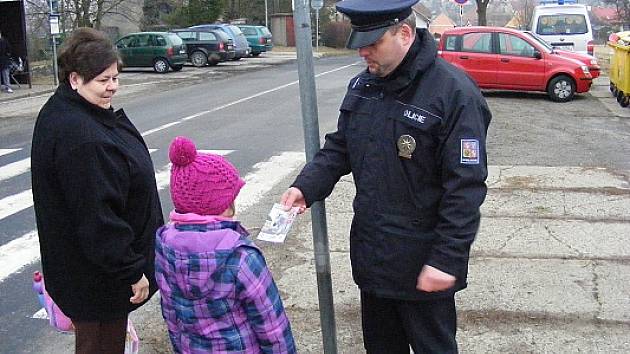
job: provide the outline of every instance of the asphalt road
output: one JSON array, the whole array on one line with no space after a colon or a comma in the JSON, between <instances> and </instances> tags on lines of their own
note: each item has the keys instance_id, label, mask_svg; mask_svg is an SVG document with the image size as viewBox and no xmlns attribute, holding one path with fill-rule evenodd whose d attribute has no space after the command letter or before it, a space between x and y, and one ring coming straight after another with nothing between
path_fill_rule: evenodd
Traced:
<instances>
[{"instance_id":1,"label":"asphalt road","mask_svg":"<svg viewBox=\"0 0 630 354\"><path fill-rule=\"evenodd\" d=\"M238 66L232 70L208 69L209 73L191 72L192 79L186 79L186 72L172 74L172 81L148 72L126 72L122 77L124 85L114 103L116 107L123 107L145 138L152 153L165 214L171 209L167 185L167 146L176 135L185 135L196 141L199 149L211 149L227 155L246 178L250 187L239 199L243 218L247 227L260 227L265 214L295 173L303 159L303 137L296 64L290 61L286 64L265 66ZM489 164L494 166L569 167L605 168L629 180L630 119L615 115L602 101L589 94L579 95L571 103L561 104L550 102L544 94L530 94L503 92L484 92L494 116L490 128L488 142ZM22 204L30 187L30 177L24 161L29 155L31 133L37 109L44 102L45 97L19 103L0 103L0 238L0 353L61 353L71 348L72 338L52 332L44 320L31 318L39 306L30 288L32 271L39 269L36 239L31 233L35 226L32 207ZM335 128L337 111L348 80L362 68L356 57L316 59L320 135ZM164 342L150 337L142 351L148 353L162 352ZM270 250L270 258L282 256L282 249ZM625 231L630 225L622 221Z\"/></svg>"},{"instance_id":2,"label":"asphalt road","mask_svg":"<svg viewBox=\"0 0 630 354\"><path fill-rule=\"evenodd\" d=\"M262 214L272 205L267 203L257 205L261 195L269 189L269 183L290 173L302 162L304 149L297 67L294 60L286 64L268 67L263 70L256 66L242 65L238 71L202 77L189 73L192 80L168 80L168 75L157 76L149 72L126 72L121 75L122 86L114 102L115 107L123 107L145 139L152 155L161 186L168 185L168 145L175 136L184 135L194 140L199 149L215 150L228 156L251 186L241 202L246 207L251 207L249 212ZM30 318L40 309L35 296L31 290L31 274L40 267L38 257L32 263L24 261L35 257L38 249L32 232L35 228L34 214L31 206L23 208L21 204L29 202L30 176L28 172L31 134L37 111L46 98L42 96L37 103L6 103L5 117L0 118L2 127L0 148L5 154L0 159L0 202L0 237L0 269L5 268L4 273L0 272L0 353L32 353L39 352L36 348L50 348L50 341L55 337L44 320ZM317 62L315 73L317 78L321 134L335 128L337 112L347 81L362 68L354 65L357 57L323 59ZM167 189L162 187L160 194L165 215L172 209ZM149 85L134 85L148 79ZM186 72L172 74L185 78ZM25 262L25 266L7 274ZM131 82L129 87L124 87L124 82ZM204 69L186 68L192 71Z\"/></svg>"}]
</instances>

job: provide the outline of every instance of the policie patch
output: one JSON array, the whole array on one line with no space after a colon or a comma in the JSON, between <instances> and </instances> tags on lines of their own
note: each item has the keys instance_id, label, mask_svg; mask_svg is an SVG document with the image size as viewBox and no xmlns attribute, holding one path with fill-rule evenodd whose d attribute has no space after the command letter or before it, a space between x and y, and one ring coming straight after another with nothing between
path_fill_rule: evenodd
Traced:
<instances>
[{"instance_id":1,"label":"policie patch","mask_svg":"<svg viewBox=\"0 0 630 354\"><path fill-rule=\"evenodd\" d=\"M479 164L479 141L476 139L461 139L461 151L460 162L463 164Z\"/></svg>"}]
</instances>

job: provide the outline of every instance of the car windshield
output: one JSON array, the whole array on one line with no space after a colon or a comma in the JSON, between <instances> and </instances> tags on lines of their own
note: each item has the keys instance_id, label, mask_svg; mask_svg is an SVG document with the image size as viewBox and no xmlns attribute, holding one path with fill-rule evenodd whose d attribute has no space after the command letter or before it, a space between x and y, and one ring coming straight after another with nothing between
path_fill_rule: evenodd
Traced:
<instances>
[{"instance_id":1,"label":"car windshield","mask_svg":"<svg viewBox=\"0 0 630 354\"><path fill-rule=\"evenodd\" d=\"M177 35L173 33L166 34L173 45L182 45L183 42L181 38Z\"/></svg>"},{"instance_id":2,"label":"car windshield","mask_svg":"<svg viewBox=\"0 0 630 354\"><path fill-rule=\"evenodd\" d=\"M536 30L536 34L547 35L559 35L580 34L584 34L588 32L588 30L585 16L581 14L554 14L552 15L546 15L540 16Z\"/></svg>"},{"instance_id":3,"label":"car windshield","mask_svg":"<svg viewBox=\"0 0 630 354\"><path fill-rule=\"evenodd\" d=\"M271 33L268 28L263 26L264 27L260 27L261 31L262 31L263 35L267 36L271 36Z\"/></svg>"},{"instance_id":4,"label":"car windshield","mask_svg":"<svg viewBox=\"0 0 630 354\"><path fill-rule=\"evenodd\" d=\"M526 36L532 39L542 45L547 51L547 52L551 52L554 50L553 46L552 46L540 37L533 33L529 32L523 32Z\"/></svg>"},{"instance_id":5,"label":"car windshield","mask_svg":"<svg viewBox=\"0 0 630 354\"><path fill-rule=\"evenodd\" d=\"M231 25L229 26L228 26L233 33L237 36L241 35L243 34L241 30L237 26Z\"/></svg>"}]
</instances>

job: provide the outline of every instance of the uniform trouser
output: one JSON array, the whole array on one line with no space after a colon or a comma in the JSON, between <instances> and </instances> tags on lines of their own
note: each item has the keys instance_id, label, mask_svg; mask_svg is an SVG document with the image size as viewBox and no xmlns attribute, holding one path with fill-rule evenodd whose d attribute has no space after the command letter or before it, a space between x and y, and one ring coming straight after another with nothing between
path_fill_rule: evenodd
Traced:
<instances>
[{"instance_id":1,"label":"uniform trouser","mask_svg":"<svg viewBox=\"0 0 630 354\"><path fill-rule=\"evenodd\" d=\"M75 354L123 354L125 345L127 318L104 321L73 321L75 328Z\"/></svg>"},{"instance_id":2,"label":"uniform trouser","mask_svg":"<svg viewBox=\"0 0 630 354\"><path fill-rule=\"evenodd\" d=\"M0 69L0 81L1 85L0 87L6 87L7 89L11 87L10 80L10 68L2 68L4 69Z\"/></svg>"},{"instance_id":3,"label":"uniform trouser","mask_svg":"<svg viewBox=\"0 0 630 354\"><path fill-rule=\"evenodd\" d=\"M409 346L411 346L415 354L440 353L440 354L457 353L456 332L456 314L454 297L450 297L424 301L410 301L381 298L361 291L361 308L364 344L367 354L410 354Z\"/></svg>"}]
</instances>

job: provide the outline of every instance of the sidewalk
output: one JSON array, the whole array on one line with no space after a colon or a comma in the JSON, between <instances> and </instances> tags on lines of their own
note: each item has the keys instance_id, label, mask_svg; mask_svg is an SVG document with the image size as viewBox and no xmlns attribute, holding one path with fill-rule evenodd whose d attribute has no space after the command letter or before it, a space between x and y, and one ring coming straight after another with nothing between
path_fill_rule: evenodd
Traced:
<instances>
[{"instance_id":1,"label":"sidewalk","mask_svg":"<svg viewBox=\"0 0 630 354\"><path fill-rule=\"evenodd\" d=\"M630 353L630 246L626 240L630 232L630 197L629 170L622 176L619 171L523 166L497 166L490 169L488 197L482 208L482 223L471 257L468 289L458 293L459 326L458 339L462 353ZM281 252L265 249L290 317L301 353L323 353L322 349L310 218L307 214L289 237ZM360 322L359 293L351 278L348 235L352 216L351 205L354 188L352 179L344 176L326 202L339 353L363 353ZM287 269L279 270L280 263L293 263Z\"/></svg>"},{"instance_id":2,"label":"sidewalk","mask_svg":"<svg viewBox=\"0 0 630 354\"><path fill-rule=\"evenodd\" d=\"M52 85L33 85L29 88L29 84L20 84L21 88L17 84L13 84L12 88L14 92L12 93L6 93L4 90L0 91L0 103L14 100L27 97L31 97L50 93L54 91L55 87Z\"/></svg>"}]
</instances>

